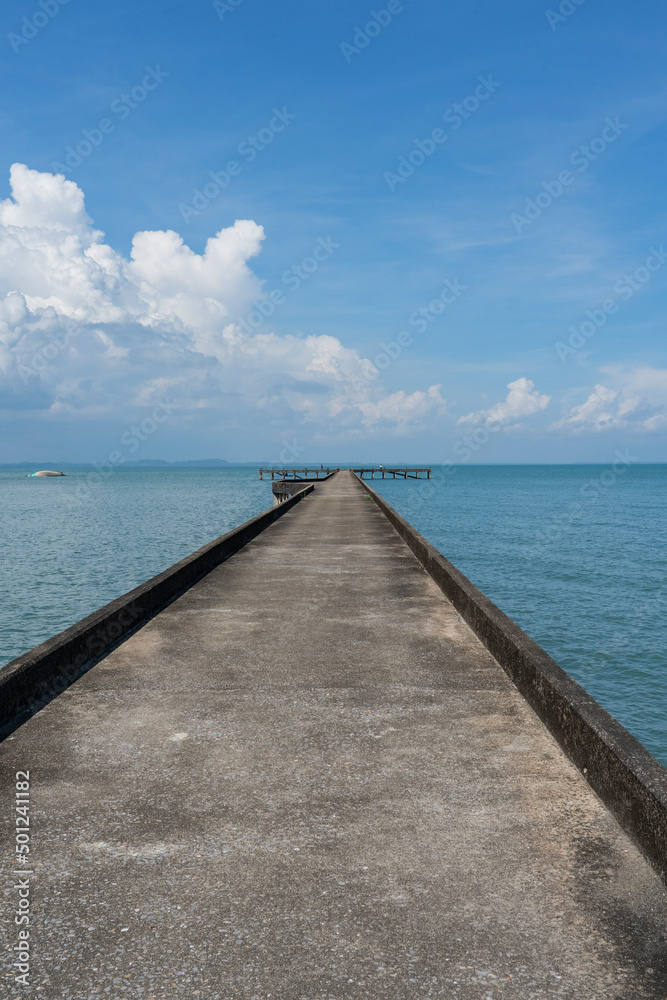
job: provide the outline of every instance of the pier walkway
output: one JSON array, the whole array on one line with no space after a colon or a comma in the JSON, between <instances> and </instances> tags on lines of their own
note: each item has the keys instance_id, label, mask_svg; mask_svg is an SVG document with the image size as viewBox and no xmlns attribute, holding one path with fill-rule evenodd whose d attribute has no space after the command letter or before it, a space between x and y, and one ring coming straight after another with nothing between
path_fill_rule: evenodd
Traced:
<instances>
[{"instance_id":1,"label":"pier walkway","mask_svg":"<svg viewBox=\"0 0 667 1000\"><path fill-rule=\"evenodd\" d=\"M32 995L52 1000L199 998L203 1000L415 1000L419 998L599 1000L667 997L666 894L661 882L489 653L452 607L351 473L339 472L154 618L6 740L0 748L3 788L13 790L15 770L31 771L33 866ZM1 935L14 947L14 892L5 879ZM5 996L25 996L5 967Z\"/></svg>"}]
</instances>

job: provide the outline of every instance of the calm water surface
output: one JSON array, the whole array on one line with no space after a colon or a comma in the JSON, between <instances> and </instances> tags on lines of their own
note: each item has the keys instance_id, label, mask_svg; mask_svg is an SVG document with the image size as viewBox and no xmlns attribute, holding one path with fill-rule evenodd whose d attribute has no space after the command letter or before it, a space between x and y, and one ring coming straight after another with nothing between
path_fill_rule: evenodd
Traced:
<instances>
[{"instance_id":1,"label":"calm water surface","mask_svg":"<svg viewBox=\"0 0 667 1000\"><path fill-rule=\"evenodd\" d=\"M663 762L667 765L667 598L665 593L667 526L667 466L634 466L615 476L605 466L459 466L453 475L435 467L431 481L375 481L376 489L498 605L519 624ZM0 470L0 544L4 563L0 586L0 665L5 663L162 570L210 540L272 505L270 484L260 482L255 468L233 467L222 469L118 469L106 481L84 469L69 469L66 479L27 479L22 471ZM82 500L81 484L94 484Z\"/></svg>"},{"instance_id":2,"label":"calm water surface","mask_svg":"<svg viewBox=\"0 0 667 1000\"><path fill-rule=\"evenodd\" d=\"M208 542L273 505L270 484L259 481L257 469L234 467L227 469L116 469L107 480L86 468L66 470L66 478L26 478L23 471L0 470L0 546L4 565L0 583L0 665L6 662L155 575Z\"/></svg>"},{"instance_id":3,"label":"calm water surface","mask_svg":"<svg viewBox=\"0 0 667 1000\"><path fill-rule=\"evenodd\" d=\"M434 467L432 481L377 481L372 485L455 565L559 662L575 679L667 766L667 751L667 465L643 465L614 474L608 466L459 466L452 475Z\"/></svg>"}]
</instances>

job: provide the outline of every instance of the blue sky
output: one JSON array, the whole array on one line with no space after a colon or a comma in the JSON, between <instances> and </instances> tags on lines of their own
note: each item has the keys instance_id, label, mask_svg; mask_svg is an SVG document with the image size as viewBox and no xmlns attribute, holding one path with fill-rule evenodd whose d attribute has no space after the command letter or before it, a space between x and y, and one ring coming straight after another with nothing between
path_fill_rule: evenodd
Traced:
<instances>
[{"instance_id":1,"label":"blue sky","mask_svg":"<svg viewBox=\"0 0 667 1000\"><path fill-rule=\"evenodd\" d=\"M1 461L218 457L239 460L468 462L612 461L618 448L643 461L664 461L667 431L664 305L667 294L667 236L664 188L667 34L656 4L575 1L444 4L429 0L371 4L350 0L113 2L5 1L2 14L2 213L0 217L0 391ZM143 427L139 446L129 452L135 426Z\"/></svg>"}]
</instances>

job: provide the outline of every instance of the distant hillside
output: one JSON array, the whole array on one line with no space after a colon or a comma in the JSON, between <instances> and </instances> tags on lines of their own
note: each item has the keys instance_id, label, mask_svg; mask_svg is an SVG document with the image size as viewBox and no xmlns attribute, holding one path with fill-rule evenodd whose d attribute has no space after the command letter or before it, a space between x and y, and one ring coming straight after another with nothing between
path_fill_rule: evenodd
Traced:
<instances>
[{"instance_id":1,"label":"distant hillside","mask_svg":"<svg viewBox=\"0 0 667 1000\"><path fill-rule=\"evenodd\" d=\"M126 461L115 467L120 468L218 468L232 465L255 466L263 464L259 462L231 463L226 460L216 459L187 460L170 462L163 460L142 459L144 460ZM85 468L92 467L93 463L55 462L51 461L37 462L9 463L0 463L0 469L21 469L32 470L74 468Z\"/></svg>"},{"instance_id":2,"label":"distant hillside","mask_svg":"<svg viewBox=\"0 0 667 1000\"><path fill-rule=\"evenodd\" d=\"M128 467L132 468L139 467L151 468L164 467L195 467L199 468L228 466L230 462L220 459L211 459L180 461L168 462L164 460L157 460L143 459L145 460L127 461L123 463L124 467Z\"/></svg>"}]
</instances>

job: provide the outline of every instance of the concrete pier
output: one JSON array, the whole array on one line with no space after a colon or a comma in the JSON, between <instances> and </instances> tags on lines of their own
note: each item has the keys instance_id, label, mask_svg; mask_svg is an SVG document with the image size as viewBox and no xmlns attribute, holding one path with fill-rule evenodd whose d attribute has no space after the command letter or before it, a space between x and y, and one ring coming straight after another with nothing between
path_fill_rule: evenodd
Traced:
<instances>
[{"instance_id":1,"label":"concrete pier","mask_svg":"<svg viewBox=\"0 0 667 1000\"><path fill-rule=\"evenodd\" d=\"M368 467L352 468L351 471L357 475L360 479L375 479L376 475L380 478L419 479L421 478L421 474L424 473L425 478L430 479L432 471L430 467L390 467L381 466L377 467Z\"/></svg>"},{"instance_id":2,"label":"concrete pier","mask_svg":"<svg viewBox=\"0 0 667 1000\"><path fill-rule=\"evenodd\" d=\"M493 658L350 472L338 472L182 595L16 731L0 747L6 874L11 867L14 772L30 770L33 845L31 994L55 1000L201 998L205 1000L311 1000L455 998L664 1000L667 995L667 894L661 881ZM15 893L10 871L3 882L1 932L6 957L15 943ZM25 996L5 958L5 996Z\"/></svg>"}]
</instances>

